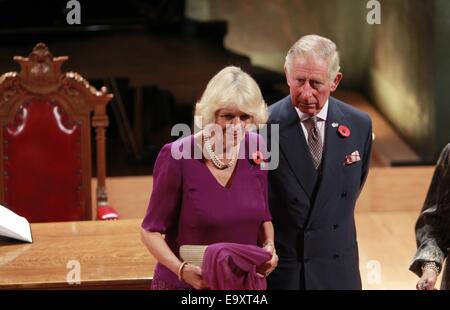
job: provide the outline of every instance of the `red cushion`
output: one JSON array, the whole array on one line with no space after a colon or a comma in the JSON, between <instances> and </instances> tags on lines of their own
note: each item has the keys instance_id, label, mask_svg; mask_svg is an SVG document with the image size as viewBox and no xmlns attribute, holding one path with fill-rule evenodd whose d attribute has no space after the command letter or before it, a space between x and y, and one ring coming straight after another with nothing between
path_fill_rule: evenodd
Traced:
<instances>
[{"instance_id":1,"label":"red cushion","mask_svg":"<svg viewBox=\"0 0 450 310\"><path fill-rule=\"evenodd\" d=\"M69 121L66 113L59 105L46 100L36 100L22 104L17 112L15 120L4 128L4 138L6 142L4 152L6 156L5 165L5 200L8 207L13 211L33 222L80 220L84 218L85 198L82 191L81 158L81 128L77 123Z\"/></svg>"}]
</instances>

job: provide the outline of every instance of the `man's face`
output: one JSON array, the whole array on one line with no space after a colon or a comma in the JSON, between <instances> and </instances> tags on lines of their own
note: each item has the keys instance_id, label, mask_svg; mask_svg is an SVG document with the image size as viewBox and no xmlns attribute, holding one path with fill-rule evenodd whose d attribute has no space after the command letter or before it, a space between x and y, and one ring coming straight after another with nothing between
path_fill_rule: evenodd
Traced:
<instances>
[{"instance_id":1,"label":"man's face","mask_svg":"<svg viewBox=\"0 0 450 310\"><path fill-rule=\"evenodd\" d=\"M338 73L335 79L331 82L328 73L328 62L312 57L297 56L292 63L291 68L285 68L286 79L289 86L292 103L304 113L312 117L321 111L331 92L335 91L342 77L342 73Z\"/></svg>"}]
</instances>

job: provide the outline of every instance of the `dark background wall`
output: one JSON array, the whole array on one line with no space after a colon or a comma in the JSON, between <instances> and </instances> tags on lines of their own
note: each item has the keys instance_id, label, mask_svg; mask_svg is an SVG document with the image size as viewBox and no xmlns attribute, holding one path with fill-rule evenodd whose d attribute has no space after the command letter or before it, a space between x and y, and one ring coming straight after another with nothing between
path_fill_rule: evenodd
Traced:
<instances>
[{"instance_id":1,"label":"dark background wall","mask_svg":"<svg viewBox=\"0 0 450 310\"><path fill-rule=\"evenodd\" d=\"M226 47L232 50L249 56L253 64L260 65L275 71L282 73L286 53L290 46L303 35L314 33L328 37L337 43L341 55L341 59L344 76L343 86L350 88L361 88L366 79L371 55L371 46L373 38L373 27L366 23L366 1L356 0L251 0L244 1L234 0L227 1L215 0L202 1L188 0L186 4L186 16L193 19L205 21L212 20L224 20L228 22L229 30L224 42Z\"/></svg>"},{"instance_id":2,"label":"dark background wall","mask_svg":"<svg viewBox=\"0 0 450 310\"><path fill-rule=\"evenodd\" d=\"M426 162L434 161L442 148L450 139L450 103L446 93L450 83L450 42L450 0L381 0L381 25L369 25L366 20L367 12L367 0L167 0L114 2L103 0L81 1L82 13L82 26L69 26L66 22L66 1L47 0L35 1L16 1L2 0L0 6L0 73L19 69L12 60L13 55L26 56L37 42L44 40L55 55L69 55L70 59L63 69L78 71L87 78L101 84L104 79L118 78L123 80L123 97L131 124L142 149L153 142L155 150L170 137L157 131L166 131L173 122L190 122L193 106L210 77L222 67L232 64L241 66L255 77L262 88L267 102L271 103L288 93L282 72L285 54L294 41L305 34L316 33L330 38L336 42L341 54L341 64L344 77L341 87L365 94L377 108ZM156 132L141 134L143 127ZM143 102L136 104L139 93ZM141 124L133 122L141 118ZM114 133L114 121L110 133Z\"/></svg>"},{"instance_id":3,"label":"dark background wall","mask_svg":"<svg viewBox=\"0 0 450 310\"><path fill-rule=\"evenodd\" d=\"M450 53L450 2L445 0L435 0L434 14L434 32L435 40L434 44L433 67L435 87L436 120L435 124L437 140L436 144L435 155L440 151L443 146L450 142L450 100L449 96L450 82L450 61L449 57Z\"/></svg>"},{"instance_id":4,"label":"dark background wall","mask_svg":"<svg viewBox=\"0 0 450 310\"><path fill-rule=\"evenodd\" d=\"M375 104L424 160L430 160L434 158L438 147L436 133L438 125L436 121L438 103L436 99L436 74L434 66L434 54L439 48L435 43L434 29L438 26L434 18L436 8L435 1L412 1L394 0L382 2L382 23L376 27L373 44L373 57L369 67L369 74L370 80L368 86L370 96Z\"/></svg>"},{"instance_id":5,"label":"dark background wall","mask_svg":"<svg viewBox=\"0 0 450 310\"><path fill-rule=\"evenodd\" d=\"M281 0L277 1L265 0L232 1L208 0L203 1L187 0L186 15L194 19L207 20L223 19L229 22L229 32L224 42L228 48L249 55L253 63L282 72L285 53L294 41L304 34L315 33L328 37L336 42L341 54L341 65L344 76L342 87L358 91L366 95L379 110L421 157L424 162L430 162L435 160L443 146L450 141L450 104L446 91L450 85L450 61L446 55L450 55L450 2L445 0L381 0L381 23L377 25L369 25L365 19L369 11L366 7L368 0Z\"/></svg>"}]
</instances>

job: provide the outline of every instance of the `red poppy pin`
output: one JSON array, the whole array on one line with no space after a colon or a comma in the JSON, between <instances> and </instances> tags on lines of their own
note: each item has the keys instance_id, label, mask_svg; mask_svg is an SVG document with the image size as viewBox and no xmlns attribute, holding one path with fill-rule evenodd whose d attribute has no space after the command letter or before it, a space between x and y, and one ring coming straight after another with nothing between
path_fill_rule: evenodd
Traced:
<instances>
[{"instance_id":1,"label":"red poppy pin","mask_svg":"<svg viewBox=\"0 0 450 310\"><path fill-rule=\"evenodd\" d=\"M337 130L341 137L346 138L348 138L350 136L351 132L349 128L347 126L343 125L339 125Z\"/></svg>"},{"instance_id":2,"label":"red poppy pin","mask_svg":"<svg viewBox=\"0 0 450 310\"><path fill-rule=\"evenodd\" d=\"M264 164L264 158L263 153L258 150L254 152L253 151L251 161L254 165L258 165L263 166Z\"/></svg>"}]
</instances>

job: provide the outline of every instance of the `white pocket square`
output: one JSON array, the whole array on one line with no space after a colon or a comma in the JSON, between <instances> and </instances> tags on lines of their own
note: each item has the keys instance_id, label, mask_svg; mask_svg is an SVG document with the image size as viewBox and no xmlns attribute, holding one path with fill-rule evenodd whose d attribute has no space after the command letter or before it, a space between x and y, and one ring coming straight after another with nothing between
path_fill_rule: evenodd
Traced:
<instances>
[{"instance_id":1,"label":"white pocket square","mask_svg":"<svg viewBox=\"0 0 450 310\"><path fill-rule=\"evenodd\" d=\"M358 150L355 151L351 153L352 154L346 156L344 161L344 165L348 165L352 164L361 160L361 158Z\"/></svg>"}]
</instances>

